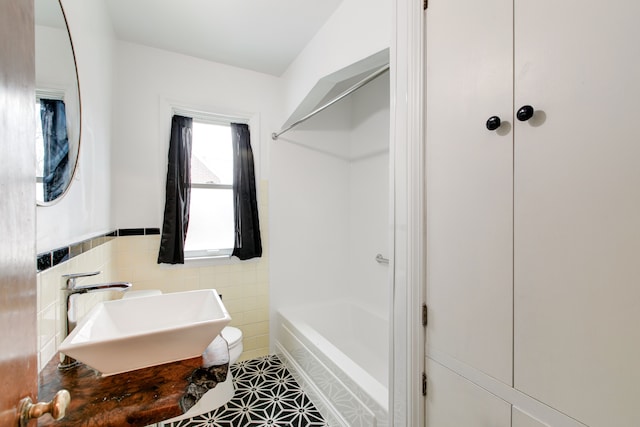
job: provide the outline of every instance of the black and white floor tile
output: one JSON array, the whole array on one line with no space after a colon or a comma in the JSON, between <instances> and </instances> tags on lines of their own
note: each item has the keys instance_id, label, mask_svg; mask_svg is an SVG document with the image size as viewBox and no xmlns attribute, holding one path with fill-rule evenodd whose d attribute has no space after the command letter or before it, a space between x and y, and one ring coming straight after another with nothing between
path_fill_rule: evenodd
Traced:
<instances>
[{"instance_id":1,"label":"black and white floor tile","mask_svg":"<svg viewBox=\"0 0 640 427\"><path fill-rule=\"evenodd\" d=\"M234 396L226 405L206 414L174 423L170 427L311 427L329 427L329 426L276 355L267 356L237 363L231 366L235 390Z\"/></svg>"}]
</instances>

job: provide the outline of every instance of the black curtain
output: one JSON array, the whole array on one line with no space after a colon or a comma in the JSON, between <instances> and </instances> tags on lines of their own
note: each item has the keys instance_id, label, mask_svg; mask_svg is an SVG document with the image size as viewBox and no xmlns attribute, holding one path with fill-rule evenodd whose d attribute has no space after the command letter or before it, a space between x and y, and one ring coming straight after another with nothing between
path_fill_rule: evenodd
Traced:
<instances>
[{"instance_id":1,"label":"black curtain","mask_svg":"<svg viewBox=\"0 0 640 427\"><path fill-rule=\"evenodd\" d=\"M157 263L184 264L184 246L186 238L189 220L191 176L192 128L192 118L174 115L172 120L170 144L168 158L168 164L164 218L158 259Z\"/></svg>"},{"instance_id":2,"label":"black curtain","mask_svg":"<svg viewBox=\"0 0 640 427\"><path fill-rule=\"evenodd\" d=\"M256 194L256 187L253 155L250 143L250 135L248 125L231 123L234 164L234 177L233 188L235 223L235 243L232 255L244 260L262 256L262 251Z\"/></svg>"},{"instance_id":3,"label":"black curtain","mask_svg":"<svg viewBox=\"0 0 640 427\"><path fill-rule=\"evenodd\" d=\"M45 202L54 200L64 193L68 183L69 177L69 144L67 132L65 103L61 100L40 99L40 115L42 123L42 128L44 148L43 186L44 200Z\"/></svg>"}]
</instances>

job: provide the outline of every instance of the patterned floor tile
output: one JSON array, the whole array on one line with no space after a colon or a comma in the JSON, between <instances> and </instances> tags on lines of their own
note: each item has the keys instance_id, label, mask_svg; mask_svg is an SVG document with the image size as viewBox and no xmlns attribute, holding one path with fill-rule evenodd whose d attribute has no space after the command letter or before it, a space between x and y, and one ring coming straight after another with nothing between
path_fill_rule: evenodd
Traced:
<instances>
[{"instance_id":1,"label":"patterned floor tile","mask_svg":"<svg viewBox=\"0 0 640 427\"><path fill-rule=\"evenodd\" d=\"M231 366L235 391L234 397L224 406L213 411L193 418L166 425L166 427L326 427L329 426L276 355L267 356L237 363Z\"/></svg>"}]
</instances>

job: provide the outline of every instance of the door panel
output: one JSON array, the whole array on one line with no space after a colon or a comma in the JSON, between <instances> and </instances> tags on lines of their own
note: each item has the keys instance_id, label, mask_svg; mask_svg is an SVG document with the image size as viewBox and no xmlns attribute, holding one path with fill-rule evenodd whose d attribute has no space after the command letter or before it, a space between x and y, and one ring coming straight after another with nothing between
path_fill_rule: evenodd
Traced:
<instances>
[{"instance_id":1,"label":"door panel","mask_svg":"<svg viewBox=\"0 0 640 427\"><path fill-rule=\"evenodd\" d=\"M427 333L427 350L436 349L480 370L507 384L512 385L512 137L510 130L512 119L512 6L510 0L483 2L472 0L432 0L426 15L426 93L427 253L427 300L430 307L430 321ZM496 131L486 130L485 123L493 114L500 116L504 124Z\"/></svg>"},{"instance_id":2,"label":"door panel","mask_svg":"<svg viewBox=\"0 0 640 427\"><path fill-rule=\"evenodd\" d=\"M426 403L426 427L511 427L511 405L488 392L434 361L427 359L428 392Z\"/></svg>"},{"instance_id":3,"label":"door panel","mask_svg":"<svg viewBox=\"0 0 640 427\"><path fill-rule=\"evenodd\" d=\"M35 243L35 139L35 85L33 1L1 0L0 5L0 62L0 158L2 162L0 173L0 377L0 426L17 426L17 406L22 397L37 398L36 316Z\"/></svg>"},{"instance_id":4,"label":"door panel","mask_svg":"<svg viewBox=\"0 0 640 427\"><path fill-rule=\"evenodd\" d=\"M640 143L638 139L640 52L638 21L640 3L616 0L604 4L593 1L516 0L515 44L516 106L531 104L538 110L532 121L515 125L515 296L514 384L519 390L562 411L588 425L597 426L640 426L637 398L640 394L640 341L638 337L640 294Z\"/></svg>"},{"instance_id":5,"label":"door panel","mask_svg":"<svg viewBox=\"0 0 640 427\"><path fill-rule=\"evenodd\" d=\"M547 425L533 418L527 414L521 411L517 407L512 407L512 427L548 427Z\"/></svg>"}]
</instances>

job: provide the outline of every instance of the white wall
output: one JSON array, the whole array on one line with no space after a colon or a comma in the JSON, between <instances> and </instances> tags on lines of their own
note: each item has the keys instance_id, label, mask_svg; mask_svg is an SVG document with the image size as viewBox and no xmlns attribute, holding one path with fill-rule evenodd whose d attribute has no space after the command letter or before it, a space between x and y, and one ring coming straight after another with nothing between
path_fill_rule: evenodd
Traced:
<instances>
[{"instance_id":1,"label":"white wall","mask_svg":"<svg viewBox=\"0 0 640 427\"><path fill-rule=\"evenodd\" d=\"M82 139L79 161L79 169L67 195L55 205L37 208L37 251L41 252L67 245L109 230L113 226L110 215L110 163L112 80L111 74L113 59L114 36L105 6L102 0L87 1L79 0L62 0L63 5L69 24L75 51L80 84L82 111Z\"/></svg>"},{"instance_id":2,"label":"white wall","mask_svg":"<svg viewBox=\"0 0 640 427\"><path fill-rule=\"evenodd\" d=\"M368 57L389 47L391 40L392 16L391 0L344 0L339 7L311 41L292 63L282 77L287 81L284 107L285 119L292 113L320 78L337 71L353 63Z\"/></svg>"},{"instance_id":3,"label":"white wall","mask_svg":"<svg viewBox=\"0 0 640 427\"><path fill-rule=\"evenodd\" d=\"M217 113L248 115L258 118L257 129L251 124L252 145L256 162L258 180L268 178L268 152L264 147L281 114L281 79L272 76L130 43L117 42L116 83L116 103L114 107L114 115L112 151L112 212L117 228L161 227L164 208L164 199L171 113L169 108L172 103Z\"/></svg>"},{"instance_id":4,"label":"white wall","mask_svg":"<svg viewBox=\"0 0 640 427\"><path fill-rule=\"evenodd\" d=\"M272 143L271 152L270 201L271 271L271 306L273 313L281 307L299 304L309 301L320 301L342 296L346 290L342 285L348 274L348 183L349 175L348 162L338 154L348 146L350 123L349 111L350 103L343 101L311 119Z\"/></svg>"},{"instance_id":5,"label":"white wall","mask_svg":"<svg viewBox=\"0 0 640 427\"><path fill-rule=\"evenodd\" d=\"M236 259L195 262L172 266L157 264L159 236L131 239L125 243L129 248L121 254L122 280L131 280L137 289L158 289L167 292L216 287L223 295L224 301L233 318L232 323L243 331L244 350L243 357L257 357L267 353L269 346L269 249L270 241L268 209L268 142L281 114L282 80L277 77L161 50L124 42L118 42L115 72L115 94L112 151L112 213L117 228L162 227L172 106L239 117L250 117L251 142L255 161L263 253L260 259L240 262Z\"/></svg>"},{"instance_id":6,"label":"white wall","mask_svg":"<svg viewBox=\"0 0 640 427\"><path fill-rule=\"evenodd\" d=\"M387 73L356 92L352 96L352 128L350 138L351 156L349 180L349 285L353 298L365 302L379 313L388 313L390 307L388 299L390 282L390 265L378 264L375 260L376 254L381 253L386 259L391 257L389 210L389 121L390 117L389 74Z\"/></svg>"}]
</instances>

